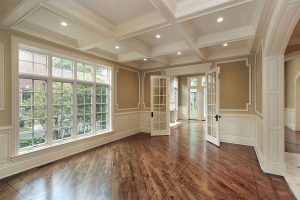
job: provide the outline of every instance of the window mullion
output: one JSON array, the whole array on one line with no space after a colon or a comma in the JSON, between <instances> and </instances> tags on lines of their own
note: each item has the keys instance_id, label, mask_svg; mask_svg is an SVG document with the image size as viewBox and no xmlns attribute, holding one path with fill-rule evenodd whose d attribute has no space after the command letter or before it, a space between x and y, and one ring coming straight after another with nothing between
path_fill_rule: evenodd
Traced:
<instances>
[{"instance_id":1,"label":"window mullion","mask_svg":"<svg viewBox=\"0 0 300 200\"><path fill-rule=\"evenodd\" d=\"M92 133L95 134L96 134L96 67L94 66L92 66L93 80L93 88L92 103L92 112L91 110L92 118L92 122L93 124L92 129Z\"/></svg>"},{"instance_id":2,"label":"window mullion","mask_svg":"<svg viewBox=\"0 0 300 200\"><path fill-rule=\"evenodd\" d=\"M73 74L74 79L73 84L73 137L75 140L78 136L78 133L77 128L78 128L77 111L77 67L76 62L73 62L74 76Z\"/></svg>"},{"instance_id":3,"label":"window mullion","mask_svg":"<svg viewBox=\"0 0 300 200\"><path fill-rule=\"evenodd\" d=\"M48 138L48 144L53 144L53 136L52 138L53 132L53 88L52 71L52 57L50 54L48 57L48 81L47 94L48 92L47 99L47 108L48 112L47 117L48 121L47 125L48 129L47 140Z\"/></svg>"}]
</instances>

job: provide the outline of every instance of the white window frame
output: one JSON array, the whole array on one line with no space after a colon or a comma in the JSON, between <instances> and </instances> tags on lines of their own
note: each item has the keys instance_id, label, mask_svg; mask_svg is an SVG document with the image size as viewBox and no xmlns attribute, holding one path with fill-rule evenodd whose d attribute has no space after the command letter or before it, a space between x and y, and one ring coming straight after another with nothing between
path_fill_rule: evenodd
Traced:
<instances>
[{"instance_id":1,"label":"white window frame","mask_svg":"<svg viewBox=\"0 0 300 200\"><path fill-rule=\"evenodd\" d=\"M11 147L10 152L10 156L13 157L49 148L50 147L64 144L87 138L93 137L104 134L111 133L113 130L113 124L112 119L113 113L113 109L112 105L113 101L113 94L112 90L113 86L113 65L107 62L94 59L78 54L63 50L36 42L29 41L18 37L12 36L12 111L12 133L10 139ZM20 79L19 70L19 49L26 47L31 50L36 50L39 52L44 53L48 56L47 65L48 75L44 76L24 74L21 75L22 78L35 78L47 81L47 105L48 109L47 116L48 123L46 144L40 146L21 149L19 147L19 77ZM53 95L53 90L52 85L56 81L72 83L73 87L73 120L72 136L64 140L53 141L52 133L53 131L53 105L52 101ZM92 87L92 121L93 125L91 134L78 137L77 134L77 83L90 84ZM96 116L95 112L96 106L96 85L103 85L108 86L109 95L108 96L108 123L107 130L98 132L96 132ZM72 79L56 77L52 77L52 57L57 57L69 59L73 62L73 77ZM77 80L77 62L85 63L93 66L93 81ZM108 83L96 83L96 67L108 68Z\"/></svg>"}]
</instances>

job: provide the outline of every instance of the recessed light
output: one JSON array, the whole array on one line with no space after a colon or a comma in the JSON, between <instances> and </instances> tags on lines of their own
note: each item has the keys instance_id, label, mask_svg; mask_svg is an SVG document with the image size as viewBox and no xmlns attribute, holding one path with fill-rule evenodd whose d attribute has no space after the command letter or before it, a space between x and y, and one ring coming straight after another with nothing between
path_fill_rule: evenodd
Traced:
<instances>
[{"instance_id":1,"label":"recessed light","mask_svg":"<svg viewBox=\"0 0 300 200\"><path fill-rule=\"evenodd\" d=\"M181 55L181 52L177 52L177 55Z\"/></svg>"},{"instance_id":2,"label":"recessed light","mask_svg":"<svg viewBox=\"0 0 300 200\"><path fill-rule=\"evenodd\" d=\"M145 61L147 61L147 58L142 59Z\"/></svg>"},{"instance_id":3,"label":"recessed light","mask_svg":"<svg viewBox=\"0 0 300 200\"><path fill-rule=\"evenodd\" d=\"M224 19L221 17L220 16L217 20L217 22L221 23L221 21L222 23Z\"/></svg>"},{"instance_id":4,"label":"recessed light","mask_svg":"<svg viewBox=\"0 0 300 200\"><path fill-rule=\"evenodd\" d=\"M69 25L65 22L61 22L61 25L65 27Z\"/></svg>"},{"instance_id":5,"label":"recessed light","mask_svg":"<svg viewBox=\"0 0 300 200\"><path fill-rule=\"evenodd\" d=\"M158 33L155 37L158 39L161 38L161 37Z\"/></svg>"},{"instance_id":6,"label":"recessed light","mask_svg":"<svg viewBox=\"0 0 300 200\"><path fill-rule=\"evenodd\" d=\"M119 46L115 46L116 50L117 49L121 48Z\"/></svg>"},{"instance_id":7,"label":"recessed light","mask_svg":"<svg viewBox=\"0 0 300 200\"><path fill-rule=\"evenodd\" d=\"M223 46L223 47L227 47L228 45L228 43L224 43Z\"/></svg>"}]
</instances>

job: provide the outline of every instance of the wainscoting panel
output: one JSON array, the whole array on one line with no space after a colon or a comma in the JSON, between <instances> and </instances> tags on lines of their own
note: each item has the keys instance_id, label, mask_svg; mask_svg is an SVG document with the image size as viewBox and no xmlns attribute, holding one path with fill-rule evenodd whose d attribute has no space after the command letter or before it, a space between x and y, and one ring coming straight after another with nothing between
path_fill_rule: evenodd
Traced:
<instances>
[{"instance_id":1,"label":"wainscoting panel","mask_svg":"<svg viewBox=\"0 0 300 200\"><path fill-rule=\"evenodd\" d=\"M264 136L263 127L263 120L260 116L256 115L255 118L255 139L254 146L261 168L263 168L264 159L263 154L264 156L263 140Z\"/></svg>"},{"instance_id":2,"label":"wainscoting panel","mask_svg":"<svg viewBox=\"0 0 300 200\"><path fill-rule=\"evenodd\" d=\"M221 142L232 143L236 144L249 145L254 146L255 126L254 116L253 115L249 115L227 114L221 114L222 117L220 121L220 136Z\"/></svg>"},{"instance_id":3,"label":"wainscoting panel","mask_svg":"<svg viewBox=\"0 0 300 200\"><path fill-rule=\"evenodd\" d=\"M151 112L149 111L141 111L140 114L140 132L150 133L151 131Z\"/></svg>"},{"instance_id":4,"label":"wainscoting panel","mask_svg":"<svg viewBox=\"0 0 300 200\"><path fill-rule=\"evenodd\" d=\"M293 130L296 130L296 113L295 109L291 108L285 108L285 126Z\"/></svg>"}]
</instances>

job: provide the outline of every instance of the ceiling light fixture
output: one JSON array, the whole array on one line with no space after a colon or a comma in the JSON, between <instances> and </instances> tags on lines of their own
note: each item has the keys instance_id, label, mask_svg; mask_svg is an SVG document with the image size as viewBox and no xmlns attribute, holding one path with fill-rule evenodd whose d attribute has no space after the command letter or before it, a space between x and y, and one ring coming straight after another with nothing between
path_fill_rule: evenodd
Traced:
<instances>
[{"instance_id":1,"label":"ceiling light fixture","mask_svg":"<svg viewBox=\"0 0 300 200\"><path fill-rule=\"evenodd\" d=\"M177 55L181 55L181 52L177 52Z\"/></svg>"},{"instance_id":2,"label":"ceiling light fixture","mask_svg":"<svg viewBox=\"0 0 300 200\"><path fill-rule=\"evenodd\" d=\"M115 46L116 50L117 49L121 48L119 46Z\"/></svg>"},{"instance_id":3,"label":"ceiling light fixture","mask_svg":"<svg viewBox=\"0 0 300 200\"><path fill-rule=\"evenodd\" d=\"M227 47L228 45L228 43L224 43L223 46L223 47Z\"/></svg>"},{"instance_id":4,"label":"ceiling light fixture","mask_svg":"<svg viewBox=\"0 0 300 200\"><path fill-rule=\"evenodd\" d=\"M61 25L65 27L69 25L65 22L61 22Z\"/></svg>"},{"instance_id":5,"label":"ceiling light fixture","mask_svg":"<svg viewBox=\"0 0 300 200\"><path fill-rule=\"evenodd\" d=\"M161 37L158 33L155 37L158 39L161 38Z\"/></svg>"},{"instance_id":6,"label":"ceiling light fixture","mask_svg":"<svg viewBox=\"0 0 300 200\"><path fill-rule=\"evenodd\" d=\"M147 61L147 58L142 59L145 61Z\"/></svg>"},{"instance_id":7,"label":"ceiling light fixture","mask_svg":"<svg viewBox=\"0 0 300 200\"><path fill-rule=\"evenodd\" d=\"M217 22L221 23L221 21L222 23L224 19L221 17L220 16L217 20Z\"/></svg>"}]
</instances>

